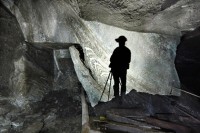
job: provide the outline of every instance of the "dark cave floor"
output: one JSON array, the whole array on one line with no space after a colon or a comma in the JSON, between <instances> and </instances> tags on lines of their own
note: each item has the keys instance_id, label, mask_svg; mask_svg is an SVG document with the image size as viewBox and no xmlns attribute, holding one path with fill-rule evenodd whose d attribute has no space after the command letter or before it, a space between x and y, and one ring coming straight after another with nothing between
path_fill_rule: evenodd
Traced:
<instances>
[{"instance_id":1,"label":"dark cave floor","mask_svg":"<svg viewBox=\"0 0 200 133\"><path fill-rule=\"evenodd\" d=\"M37 71L42 69L32 62L25 66L27 67L26 75L26 85L27 89L30 85L29 91L24 90L19 93L18 95L14 95L13 91L18 92L16 89L12 91L7 88L0 87L0 132L3 133L66 133L80 133L82 126L82 111L80 94L80 90L81 86L76 76L71 59L65 58L60 58L59 61L60 68L64 68L59 71L55 70L55 79L52 80L51 75L42 73L43 71ZM50 88L45 88L46 83ZM36 67L30 67L29 64L30 64ZM45 80L40 79L42 76Z\"/></svg>"},{"instance_id":2,"label":"dark cave floor","mask_svg":"<svg viewBox=\"0 0 200 133\"><path fill-rule=\"evenodd\" d=\"M43 133L79 133L81 130L81 105L79 93L78 90L76 93L72 93L65 89L66 90L63 90L51 91L44 96L43 100L38 102L32 103L23 109L21 109L17 108L9 103L6 99L2 100L2 98L0 101L1 107L0 114L1 112L0 121L0 132L3 133ZM78 95L76 96L73 95Z\"/></svg>"},{"instance_id":3,"label":"dark cave floor","mask_svg":"<svg viewBox=\"0 0 200 133\"><path fill-rule=\"evenodd\" d=\"M108 102L104 103L100 103L90 110L90 124L93 130L99 130L105 132L165 132L171 132L190 133L188 132L198 133L200 129L200 100L197 98L187 94L183 93L180 97L170 96L152 95L144 93L139 93L133 90L130 93L123 97L115 98Z\"/></svg>"}]
</instances>

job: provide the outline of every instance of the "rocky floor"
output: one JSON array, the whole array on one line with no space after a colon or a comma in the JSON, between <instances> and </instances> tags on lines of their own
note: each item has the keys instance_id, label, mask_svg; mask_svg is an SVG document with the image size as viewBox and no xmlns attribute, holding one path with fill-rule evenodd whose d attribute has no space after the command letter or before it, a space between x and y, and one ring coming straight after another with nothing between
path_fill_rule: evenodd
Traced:
<instances>
[{"instance_id":1,"label":"rocky floor","mask_svg":"<svg viewBox=\"0 0 200 133\"><path fill-rule=\"evenodd\" d=\"M9 103L9 99L5 99L1 98L0 105L1 103L1 108L0 113L1 111L0 122L0 132L3 133L39 133L37 132L44 133L79 133L81 129L81 112L80 99L78 89L76 93L71 93L67 90L61 90L59 91L51 91L47 94L45 96L42 101L30 104L28 108L24 109L17 108ZM78 96L73 96L76 95Z\"/></svg>"},{"instance_id":2,"label":"rocky floor","mask_svg":"<svg viewBox=\"0 0 200 133\"><path fill-rule=\"evenodd\" d=\"M94 114L93 111L90 115L92 128L106 132L142 132L140 133L147 132L161 132L194 133L198 133L200 129L200 104L199 99L193 96L184 93L179 97L170 96L152 95L144 93L139 93L133 90L128 94L121 98L115 98L108 102L104 103L100 103L94 107Z\"/></svg>"}]
</instances>

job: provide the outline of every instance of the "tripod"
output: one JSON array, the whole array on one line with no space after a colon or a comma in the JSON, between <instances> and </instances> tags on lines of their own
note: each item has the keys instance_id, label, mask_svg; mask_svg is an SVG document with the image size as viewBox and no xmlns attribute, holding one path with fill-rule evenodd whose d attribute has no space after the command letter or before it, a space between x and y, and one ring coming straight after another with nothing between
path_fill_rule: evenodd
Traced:
<instances>
[{"instance_id":1,"label":"tripod","mask_svg":"<svg viewBox=\"0 0 200 133\"><path fill-rule=\"evenodd\" d=\"M104 89L101 95L99 102L101 101L102 97L107 85L109 79L110 77L110 82L108 96L108 100L109 102L110 91L112 79L112 75L113 76L111 72L110 72L106 81L106 83L104 87Z\"/></svg>"}]
</instances>

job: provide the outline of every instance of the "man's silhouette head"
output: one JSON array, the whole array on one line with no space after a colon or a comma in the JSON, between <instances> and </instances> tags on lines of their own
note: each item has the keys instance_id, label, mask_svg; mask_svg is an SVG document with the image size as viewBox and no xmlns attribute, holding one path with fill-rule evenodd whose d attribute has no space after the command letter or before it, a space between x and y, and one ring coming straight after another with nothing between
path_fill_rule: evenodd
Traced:
<instances>
[{"instance_id":1,"label":"man's silhouette head","mask_svg":"<svg viewBox=\"0 0 200 133\"><path fill-rule=\"evenodd\" d=\"M114 40L119 43L119 46L125 46L125 41L126 43L127 39L125 36L120 36L116 39Z\"/></svg>"}]
</instances>

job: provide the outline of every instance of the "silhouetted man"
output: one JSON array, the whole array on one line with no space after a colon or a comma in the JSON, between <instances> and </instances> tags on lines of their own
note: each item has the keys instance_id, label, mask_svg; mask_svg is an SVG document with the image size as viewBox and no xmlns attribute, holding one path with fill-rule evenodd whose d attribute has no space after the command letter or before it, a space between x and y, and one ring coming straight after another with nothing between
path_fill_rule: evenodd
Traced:
<instances>
[{"instance_id":1,"label":"silhouetted man","mask_svg":"<svg viewBox=\"0 0 200 133\"><path fill-rule=\"evenodd\" d=\"M129 64L131 60L131 52L125 45L125 43L127 40L125 36L121 36L118 38L114 40L119 43L119 47L116 48L111 56L110 61L111 62L109 66L113 75L114 81L114 87L113 85L114 92L114 96L117 97L119 96L119 78L121 81L121 96L126 94L126 79L127 69L129 69Z\"/></svg>"}]
</instances>

